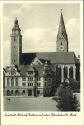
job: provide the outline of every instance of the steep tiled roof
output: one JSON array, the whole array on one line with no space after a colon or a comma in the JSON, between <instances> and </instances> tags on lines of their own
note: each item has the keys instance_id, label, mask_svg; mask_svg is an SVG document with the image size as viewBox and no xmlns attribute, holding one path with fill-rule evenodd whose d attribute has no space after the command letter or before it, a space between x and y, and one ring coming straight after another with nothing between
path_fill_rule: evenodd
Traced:
<instances>
[{"instance_id":1,"label":"steep tiled roof","mask_svg":"<svg viewBox=\"0 0 84 125\"><path fill-rule=\"evenodd\" d=\"M73 53L75 52L40 52L38 53L23 53L22 56L22 64L26 64L30 65L32 61L33 61L36 56L38 57L38 60L39 58L42 62L46 62L44 61L47 60L51 62L51 63L62 64L75 64L77 59L76 58L75 54Z\"/></svg>"},{"instance_id":2,"label":"steep tiled roof","mask_svg":"<svg viewBox=\"0 0 84 125\"><path fill-rule=\"evenodd\" d=\"M76 62L76 57L74 53L75 52L40 52L42 53L37 53L37 57L40 58L47 60L50 60L52 62L50 63L63 64L75 64Z\"/></svg>"},{"instance_id":3,"label":"steep tiled roof","mask_svg":"<svg viewBox=\"0 0 84 125\"><path fill-rule=\"evenodd\" d=\"M77 59L76 58L75 54L73 53L75 52L40 52L36 54L36 55L40 60L45 62L45 60L49 60L49 63L52 71L55 71L55 64L75 64ZM26 64L28 65L20 65L17 70L18 72L19 70L20 75L23 76L27 76L27 71L38 71L39 78L41 76L43 76L44 66L45 65L31 65L33 66ZM30 53L25 54L27 55L27 60L30 59L31 57L31 61L29 60L29 63L33 62L32 61L32 57L33 59L35 54L35 53L30 54L32 53ZM11 68L9 67L5 69L6 72ZM32 56L33 54L33 57Z\"/></svg>"}]
</instances>

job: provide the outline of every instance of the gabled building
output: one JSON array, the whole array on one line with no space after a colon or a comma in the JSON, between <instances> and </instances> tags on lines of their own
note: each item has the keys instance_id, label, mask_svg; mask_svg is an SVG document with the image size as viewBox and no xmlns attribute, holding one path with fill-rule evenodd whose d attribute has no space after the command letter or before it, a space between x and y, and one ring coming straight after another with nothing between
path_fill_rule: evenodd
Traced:
<instances>
[{"instance_id":1,"label":"gabled building","mask_svg":"<svg viewBox=\"0 0 84 125\"><path fill-rule=\"evenodd\" d=\"M22 39L21 30L19 26L18 21L19 20L15 19L14 24L14 26L12 30L11 39L11 66L4 69L4 91L5 95L17 95L36 96L51 96L53 87L56 87L56 84L58 84L65 81L65 79L73 79L76 81L80 81L79 75L80 73L80 63L77 58L74 52L70 52L69 49L68 42L68 38L67 34L63 17L62 10L61 12L60 21L58 31L56 43L56 52L48 52L30 53L22 53Z\"/></svg>"},{"instance_id":2,"label":"gabled building","mask_svg":"<svg viewBox=\"0 0 84 125\"><path fill-rule=\"evenodd\" d=\"M47 96L45 95L49 96L52 88L52 70L51 72L50 68L47 63L43 66L42 64L41 66L37 65L36 66L26 65L24 67L24 65L17 68L13 65L10 67L5 68L4 71L4 95L11 96L19 96L17 95L22 96Z\"/></svg>"}]
</instances>

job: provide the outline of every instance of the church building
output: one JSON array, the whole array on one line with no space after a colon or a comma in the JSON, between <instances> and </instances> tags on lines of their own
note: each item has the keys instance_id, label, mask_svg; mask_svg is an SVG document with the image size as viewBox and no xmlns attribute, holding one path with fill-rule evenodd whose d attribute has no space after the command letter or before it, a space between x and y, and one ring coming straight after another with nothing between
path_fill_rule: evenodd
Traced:
<instances>
[{"instance_id":1,"label":"church building","mask_svg":"<svg viewBox=\"0 0 84 125\"><path fill-rule=\"evenodd\" d=\"M56 52L47 52L29 53L23 53L22 50L22 39L21 30L17 19L15 19L14 23L14 27L12 28L11 41L11 66L3 69L4 83L3 88L4 86L4 95L11 96L15 96L19 95L24 96L50 96L54 94L53 91L53 87L56 87L57 84L60 83L64 82L66 79L72 79L76 81L80 81L80 77L79 79L80 73L80 63L76 56L74 52L69 52L69 49L68 38L67 34L63 17L62 10L61 12L60 19L57 37L56 44Z\"/></svg>"}]
</instances>

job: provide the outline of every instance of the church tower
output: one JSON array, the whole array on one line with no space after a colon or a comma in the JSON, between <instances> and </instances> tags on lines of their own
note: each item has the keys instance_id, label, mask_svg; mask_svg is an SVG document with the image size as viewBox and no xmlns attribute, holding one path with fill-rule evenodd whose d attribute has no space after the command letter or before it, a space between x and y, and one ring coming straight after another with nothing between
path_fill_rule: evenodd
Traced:
<instances>
[{"instance_id":1,"label":"church tower","mask_svg":"<svg viewBox=\"0 0 84 125\"><path fill-rule=\"evenodd\" d=\"M14 22L14 27L12 28L11 41L11 64L18 65L16 66L20 65L21 58L22 50L22 39L21 30L19 26L17 18L16 18Z\"/></svg>"},{"instance_id":2,"label":"church tower","mask_svg":"<svg viewBox=\"0 0 84 125\"><path fill-rule=\"evenodd\" d=\"M61 13L60 20L59 27L58 31L56 44L57 48L57 50L56 48L57 52L68 52L68 39L65 26L63 16L62 11L61 9Z\"/></svg>"}]
</instances>

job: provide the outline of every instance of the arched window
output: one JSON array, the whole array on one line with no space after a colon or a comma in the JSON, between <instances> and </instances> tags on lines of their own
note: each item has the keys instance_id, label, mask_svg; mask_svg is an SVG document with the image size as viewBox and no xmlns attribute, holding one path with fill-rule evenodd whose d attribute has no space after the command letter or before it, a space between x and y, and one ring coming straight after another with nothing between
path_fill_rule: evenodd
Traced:
<instances>
[{"instance_id":1,"label":"arched window","mask_svg":"<svg viewBox=\"0 0 84 125\"><path fill-rule=\"evenodd\" d=\"M16 78L16 86L18 86L18 78Z\"/></svg>"},{"instance_id":2,"label":"arched window","mask_svg":"<svg viewBox=\"0 0 84 125\"><path fill-rule=\"evenodd\" d=\"M7 79L7 87L9 87L10 86L9 79L8 77Z\"/></svg>"},{"instance_id":3,"label":"arched window","mask_svg":"<svg viewBox=\"0 0 84 125\"><path fill-rule=\"evenodd\" d=\"M11 81L11 85L13 88L14 84L14 78L12 76Z\"/></svg>"},{"instance_id":4,"label":"arched window","mask_svg":"<svg viewBox=\"0 0 84 125\"><path fill-rule=\"evenodd\" d=\"M72 78L73 78L73 67L70 67L69 72L69 77Z\"/></svg>"},{"instance_id":5,"label":"arched window","mask_svg":"<svg viewBox=\"0 0 84 125\"><path fill-rule=\"evenodd\" d=\"M13 90L11 90L11 95L13 95Z\"/></svg>"},{"instance_id":6,"label":"arched window","mask_svg":"<svg viewBox=\"0 0 84 125\"><path fill-rule=\"evenodd\" d=\"M60 82L61 82L61 67L57 67L56 72L56 80Z\"/></svg>"},{"instance_id":7,"label":"arched window","mask_svg":"<svg viewBox=\"0 0 84 125\"><path fill-rule=\"evenodd\" d=\"M10 96L11 95L9 90L7 90L7 96Z\"/></svg>"},{"instance_id":8,"label":"arched window","mask_svg":"<svg viewBox=\"0 0 84 125\"><path fill-rule=\"evenodd\" d=\"M66 80L67 76L67 67L64 67L64 77Z\"/></svg>"},{"instance_id":9,"label":"arched window","mask_svg":"<svg viewBox=\"0 0 84 125\"><path fill-rule=\"evenodd\" d=\"M23 90L22 93L23 96L25 94L25 90Z\"/></svg>"},{"instance_id":10,"label":"arched window","mask_svg":"<svg viewBox=\"0 0 84 125\"><path fill-rule=\"evenodd\" d=\"M15 95L19 95L19 91L17 89L15 92Z\"/></svg>"}]
</instances>

